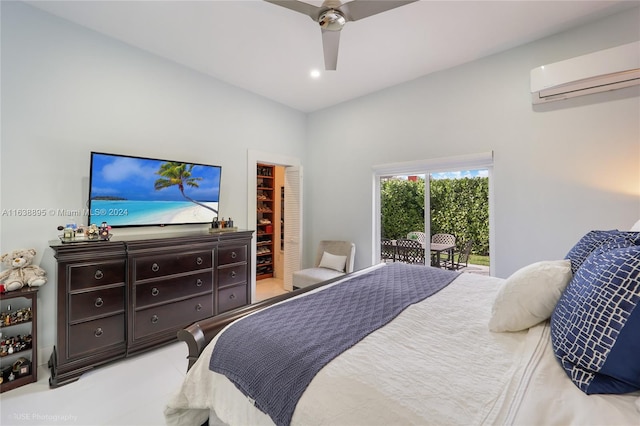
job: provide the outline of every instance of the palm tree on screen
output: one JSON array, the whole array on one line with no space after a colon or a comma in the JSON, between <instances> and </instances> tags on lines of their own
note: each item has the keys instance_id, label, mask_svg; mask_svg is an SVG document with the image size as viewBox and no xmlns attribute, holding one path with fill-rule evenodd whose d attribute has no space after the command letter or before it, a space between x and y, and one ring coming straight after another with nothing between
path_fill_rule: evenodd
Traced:
<instances>
[{"instance_id":1,"label":"palm tree on screen","mask_svg":"<svg viewBox=\"0 0 640 426\"><path fill-rule=\"evenodd\" d=\"M193 203L212 211L217 215L218 211L213 208L193 199L185 194L185 186L198 188L199 186L198 182L204 179L201 177L196 177L192 176L193 164L189 164L177 162L164 162L160 167L156 174L162 176L155 181L154 186L155 190L159 190L177 185L183 197Z\"/></svg>"}]
</instances>

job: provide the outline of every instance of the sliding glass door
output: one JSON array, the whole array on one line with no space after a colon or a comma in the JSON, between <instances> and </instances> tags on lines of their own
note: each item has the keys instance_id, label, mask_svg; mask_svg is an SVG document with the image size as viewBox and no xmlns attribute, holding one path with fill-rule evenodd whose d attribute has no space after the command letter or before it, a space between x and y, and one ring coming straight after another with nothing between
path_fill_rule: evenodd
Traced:
<instances>
[{"instance_id":1,"label":"sliding glass door","mask_svg":"<svg viewBox=\"0 0 640 426\"><path fill-rule=\"evenodd\" d=\"M451 266L458 268L467 267L470 262L478 266L489 267L490 263L489 248L490 233L489 216L489 169L477 169L473 170L455 170L444 172L431 173L429 181L430 205L429 216L431 235L442 234L455 236L455 257Z\"/></svg>"},{"instance_id":2,"label":"sliding glass door","mask_svg":"<svg viewBox=\"0 0 640 426\"><path fill-rule=\"evenodd\" d=\"M470 253L472 260L480 263L485 270L489 270L491 249L490 178L492 167L492 155L486 155L479 161L460 161L457 165L450 159L439 164L426 161L422 164L409 163L399 165L377 166L374 183L375 197L373 244L374 244L374 262L402 260L389 257L390 250L385 250L385 244L390 244L387 240L396 241L400 239L423 239L425 250L424 263L429 264L433 261L429 255L428 245L435 234L446 234L455 237L454 258L447 257L448 267L468 267ZM463 264L455 263L462 260Z\"/></svg>"},{"instance_id":3,"label":"sliding glass door","mask_svg":"<svg viewBox=\"0 0 640 426\"><path fill-rule=\"evenodd\" d=\"M380 217L382 238L393 239L405 238L411 232L425 232L426 209L425 204L425 174L420 175L406 175L384 176L380 178L380 189L381 211Z\"/></svg>"}]
</instances>

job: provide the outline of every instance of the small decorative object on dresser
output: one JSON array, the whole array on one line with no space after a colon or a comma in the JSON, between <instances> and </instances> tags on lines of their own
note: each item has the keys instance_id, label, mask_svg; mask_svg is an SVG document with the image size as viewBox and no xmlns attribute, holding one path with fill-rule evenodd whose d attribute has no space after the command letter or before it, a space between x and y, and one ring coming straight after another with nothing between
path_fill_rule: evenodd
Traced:
<instances>
[{"instance_id":1,"label":"small decorative object on dresser","mask_svg":"<svg viewBox=\"0 0 640 426\"><path fill-rule=\"evenodd\" d=\"M220 221L216 216L212 222L208 232L212 233L229 232L234 232L238 231L238 228L233 226L234 225L233 221L231 217L227 220L224 219L224 216Z\"/></svg>"},{"instance_id":2,"label":"small decorative object on dresser","mask_svg":"<svg viewBox=\"0 0 640 426\"><path fill-rule=\"evenodd\" d=\"M106 223L108 222L102 222L102 223L99 228L99 238L102 240L109 240L110 236L110 231L111 227Z\"/></svg>"},{"instance_id":3,"label":"small decorative object on dresser","mask_svg":"<svg viewBox=\"0 0 640 426\"><path fill-rule=\"evenodd\" d=\"M63 244L57 241L50 242L57 260L57 331L56 344L49 362L51 370L50 386L55 387L77 380L83 373L101 364L157 347L175 340L177 331L195 322L247 304L250 298L248 278L251 268L248 254L253 231L214 233L203 231L120 237L98 243Z\"/></svg>"}]
</instances>

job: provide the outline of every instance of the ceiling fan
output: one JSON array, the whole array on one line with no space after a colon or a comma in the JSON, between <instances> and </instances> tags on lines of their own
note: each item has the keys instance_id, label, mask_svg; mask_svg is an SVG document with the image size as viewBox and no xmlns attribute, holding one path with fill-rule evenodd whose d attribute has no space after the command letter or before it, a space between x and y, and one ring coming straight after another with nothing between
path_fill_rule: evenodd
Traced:
<instances>
[{"instance_id":1,"label":"ceiling fan","mask_svg":"<svg viewBox=\"0 0 640 426\"><path fill-rule=\"evenodd\" d=\"M354 0L343 3L338 0L325 0L321 6L315 6L298 0L264 0L269 2L309 16L320 25L322 36L325 66L325 70L336 70L340 35L340 31L348 21L355 21L417 1L418 0Z\"/></svg>"}]
</instances>

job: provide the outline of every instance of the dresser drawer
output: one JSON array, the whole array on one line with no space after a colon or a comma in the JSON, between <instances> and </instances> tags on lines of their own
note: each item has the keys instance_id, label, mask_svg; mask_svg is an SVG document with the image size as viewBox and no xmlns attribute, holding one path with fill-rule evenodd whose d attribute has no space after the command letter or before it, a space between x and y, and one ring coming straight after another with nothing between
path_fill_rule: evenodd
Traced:
<instances>
[{"instance_id":1,"label":"dresser drawer","mask_svg":"<svg viewBox=\"0 0 640 426\"><path fill-rule=\"evenodd\" d=\"M218 253L218 266L226 265L234 263L242 262L246 262L247 258L247 254L248 248L245 244L241 246L227 247L219 248Z\"/></svg>"},{"instance_id":2,"label":"dresser drawer","mask_svg":"<svg viewBox=\"0 0 640 426\"><path fill-rule=\"evenodd\" d=\"M181 298L205 292L211 292L213 289L213 271L208 271L157 281L146 282L135 286L135 304L136 308L145 307L154 304L163 303L177 298Z\"/></svg>"},{"instance_id":3,"label":"dresser drawer","mask_svg":"<svg viewBox=\"0 0 640 426\"><path fill-rule=\"evenodd\" d=\"M134 339L138 339L168 330L177 330L199 320L213 316L213 293L196 297L178 302L168 304L137 311L135 314L134 331Z\"/></svg>"},{"instance_id":4,"label":"dresser drawer","mask_svg":"<svg viewBox=\"0 0 640 426\"><path fill-rule=\"evenodd\" d=\"M68 349L68 354L69 358L95 353L97 353L100 349L119 344L125 345L125 313L69 326Z\"/></svg>"},{"instance_id":5,"label":"dresser drawer","mask_svg":"<svg viewBox=\"0 0 640 426\"><path fill-rule=\"evenodd\" d=\"M157 277L194 271L202 269L207 269L212 267L212 251L202 251L198 252L171 254L167 254L137 258L134 259L135 274L135 280L140 280Z\"/></svg>"},{"instance_id":6,"label":"dresser drawer","mask_svg":"<svg viewBox=\"0 0 640 426\"><path fill-rule=\"evenodd\" d=\"M241 264L232 266L222 267L218 269L218 286L223 287L236 284L245 283L247 280L247 264Z\"/></svg>"},{"instance_id":7,"label":"dresser drawer","mask_svg":"<svg viewBox=\"0 0 640 426\"><path fill-rule=\"evenodd\" d=\"M97 316L106 315L114 313L124 312L125 308L125 285L103 289L87 292L71 294L70 297L69 316L69 320L73 322Z\"/></svg>"},{"instance_id":8,"label":"dresser drawer","mask_svg":"<svg viewBox=\"0 0 640 426\"><path fill-rule=\"evenodd\" d=\"M220 314L227 311L247 304L247 288L246 284L245 284L235 286L226 288L218 291L218 314Z\"/></svg>"},{"instance_id":9,"label":"dresser drawer","mask_svg":"<svg viewBox=\"0 0 640 426\"><path fill-rule=\"evenodd\" d=\"M78 265L72 264L68 266L68 276L70 291L85 289L110 284L125 282L125 260L118 260L111 262L101 262L101 263Z\"/></svg>"}]
</instances>

